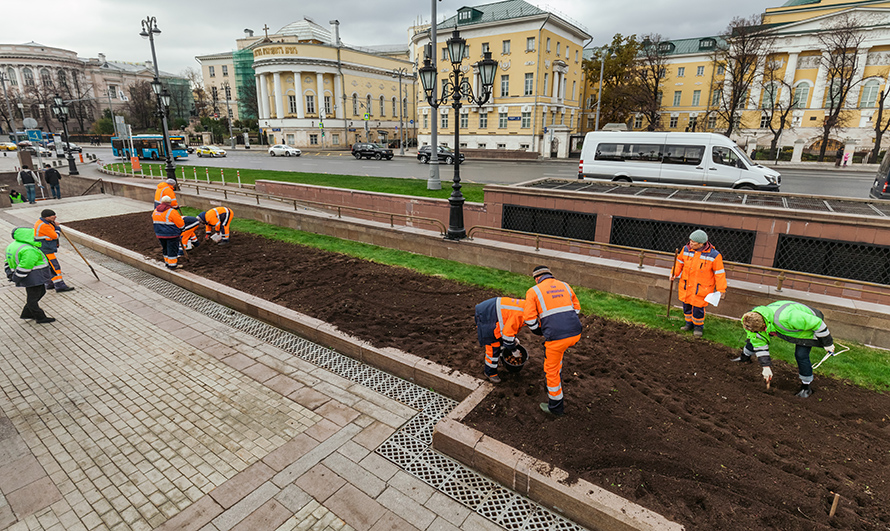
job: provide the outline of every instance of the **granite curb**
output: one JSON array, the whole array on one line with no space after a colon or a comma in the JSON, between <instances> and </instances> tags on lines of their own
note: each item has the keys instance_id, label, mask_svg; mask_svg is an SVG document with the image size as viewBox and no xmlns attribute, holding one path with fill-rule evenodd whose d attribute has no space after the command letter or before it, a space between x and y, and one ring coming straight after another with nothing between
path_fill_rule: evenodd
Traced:
<instances>
[{"instance_id":1,"label":"granite curb","mask_svg":"<svg viewBox=\"0 0 890 531\"><path fill-rule=\"evenodd\" d=\"M330 324L182 270L170 271L160 262L156 263L139 254L66 227L66 236L78 243L209 299L292 332L374 367L433 390L460 402L457 407L436 425L433 436L434 448L523 495L585 526L602 531L622 531L679 530L684 528L653 512L583 480L569 482L567 472L534 458L461 423L462 419L494 389L492 384L394 348L377 348L359 339L339 331Z\"/></svg>"}]
</instances>

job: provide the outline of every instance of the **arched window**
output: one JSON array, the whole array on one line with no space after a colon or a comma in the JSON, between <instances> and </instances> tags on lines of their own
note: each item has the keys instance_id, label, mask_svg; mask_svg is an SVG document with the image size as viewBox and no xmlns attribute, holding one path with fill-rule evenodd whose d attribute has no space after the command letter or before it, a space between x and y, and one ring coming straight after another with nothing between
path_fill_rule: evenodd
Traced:
<instances>
[{"instance_id":1,"label":"arched window","mask_svg":"<svg viewBox=\"0 0 890 531\"><path fill-rule=\"evenodd\" d=\"M402 111L403 117L407 117L408 115L407 97L405 97L402 102Z\"/></svg>"},{"instance_id":2,"label":"arched window","mask_svg":"<svg viewBox=\"0 0 890 531\"><path fill-rule=\"evenodd\" d=\"M797 85L794 89L794 94L792 103L792 107L798 109L803 109L807 107L810 86L806 83L802 82Z\"/></svg>"},{"instance_id":3,"label":"arched window","mask_svg":"<svg viewBox=\"0 0 890 531\"><path fill-rule=\"evenodd\" d=\"M58 78L60 87L67 88L67 77L65 71L60 69L58 72Z\"/></svg>"},{"instance_id":4,"label":"arched window","mask_svg":"<svg viewBox=\"0 0 890 531\"><path fill-rule=\"evenodd\" d=\"M385 116L385 101L384 96L381 95L379 99L380 116L383 117Z\"/></svg>"},{"instance_id":5,"label":"arched window","mask_svg":"<svg viewBox=\"0 0 890 531\"><path fill-rule=\"evenodd\" d=\"M40 70L41 82L45 87L52 87L53 85L52 77L49 70L45 68Z\"/></svg>"},{"instance_id":6,"label":"arched window","mask_svg":"<svg viewBox=\"0 0 890 531\"><path fill-rule=\"evenodd\" d=\"M353 115L356 116L359 114L358 109L358 105L357 94L353 94L352 97Z\"/></svg>"},{"instance_id":7,"label":"arched window","mask_svg":"<svg viewBox=\"0 0 890 531\"><path fill-rule=\"evenodd\" d=\"M843 87L843 83L841 79L833 79L827 88L825 100L825 107L834 108L844 105L841 99L841 94Z\"/></svg>"},{"instance_id":8,"label":"arched window","mask_svg":"<svg viewBox=\"0 0 890 531\"><path fill-rule=\"evenodd\" d=\"M393 117L397 117L399 113L398 112L398 103L396 97L392 97L392 115Z\"/></svg>"},{"instance_id":9,"label":"arched window","mask_svg":"<svg viewBox=\"0 0 890 531\"><path fill-rule=\"evenodd\" d=\"M15 70L11 67L7 69L8 80L9 80L11 86L18 86L18 79Z\"/></svg>"},{"instance_id":10,"label":"arched window","mask_svg":"<svg viewBox=\"0 0 890 531\"><path fill-rule=\"evenodd\" d=\"M864 108L875 107L880 90L880 81L876 79L871 79L865 83L862 89L860 101L860 107Z\"/></svg>"},{"instance_id":11,"label":"arched window","mask_svg":"<svg viewBox=\"0 0 890 531\"><path fill-rule=\"evenodd\" d=\"M367 95L366 100L366 110L369 115L372 113L371 99L371 95Z\"/></svg>"},{"instance_id":12,"label":"arched window","mask_svg":"<svg viewBox=\"0 0 890 531\"><path fill-rule=\"evenodd\" d=\"M34 86L34 79L33 74L30 68L23 69L24 86Z\"/></svg>"},{"instance_id":13,"label":"arched window","mask_svg":"<svg viewBox=\"0 0 890 531\"><path fill-rule=\"evenodd\" d=\"M761 103L761 108L766 109L772 109L775 105L777 99L778 93L778 86L774 83L772 83L763 88Z\"/></svg>"}]
</instances>

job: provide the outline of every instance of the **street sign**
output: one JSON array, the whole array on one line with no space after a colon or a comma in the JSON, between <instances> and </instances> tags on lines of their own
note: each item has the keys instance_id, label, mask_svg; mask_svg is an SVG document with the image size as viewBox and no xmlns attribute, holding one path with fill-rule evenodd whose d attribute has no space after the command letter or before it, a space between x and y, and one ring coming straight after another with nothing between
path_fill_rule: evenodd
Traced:
<instances>
[{"instance_id":1,"label":"street sign","mask_svg":"<svg viewBox=\"0 0 890 531\"><path fill-rule=\"evenodd\" d=\"M42 131L34 129L30 129L26 131L29 141L36 142L42 142Z\"/></svg>"},{"instance_id":2,"label":"street sign","mask_svg":"<svg viewBox=\"0 0 890 531\"><path fill-rule=\"evenodd\" d=\"M410 124L414 124L414 120L412 119L410 120L409 121Z\"/></svg>"},{"instance_id":3,"label":"street sign","mask_svg":"<svg viewBox=\"0 0 890 531\"><path fill-rule=\"evenodd\" d=\"M36 119L30 117L23 119L23 126L27 129L33 129L38 127L38 123ZM20 103L18 104L19 108L23 108L23 104Z\"/></svg>"},{"instance_id":4,"label":"street sign","mask_svg":"<svg viewBox=\"0 0 890 531\"><path fill-rule=\"evenodd\" d=\"M364 113L363 120L367 121L370 120L370 113Z\"/></svg>"},{"instance_id":5,"label":"street sign","mask_svg":"<svg viewBox=\"0 0 890 531\"><path fill-rule=\"evenodd\" d=\"M319 128L323 130L324 129L324 125L322 121L320 121L319 124Z\"/></svg>"}]
</instances>

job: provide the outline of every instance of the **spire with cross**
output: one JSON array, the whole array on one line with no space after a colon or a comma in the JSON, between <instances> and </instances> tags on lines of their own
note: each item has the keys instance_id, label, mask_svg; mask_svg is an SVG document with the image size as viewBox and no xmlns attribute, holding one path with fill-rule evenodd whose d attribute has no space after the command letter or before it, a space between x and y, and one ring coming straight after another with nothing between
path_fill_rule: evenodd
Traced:
<instances>
[{"instance_id":1,"label":"spire with cross","mask_svg":"<svg viewBox=\"0 0 890 531\"><path fill-rule=\"evenodd\" d=\"M268 39L268 30L270 29L267 24L264 24L264 26L262 29L264 30L265 34L265 38Z\"/></svg>"}]
</instances>

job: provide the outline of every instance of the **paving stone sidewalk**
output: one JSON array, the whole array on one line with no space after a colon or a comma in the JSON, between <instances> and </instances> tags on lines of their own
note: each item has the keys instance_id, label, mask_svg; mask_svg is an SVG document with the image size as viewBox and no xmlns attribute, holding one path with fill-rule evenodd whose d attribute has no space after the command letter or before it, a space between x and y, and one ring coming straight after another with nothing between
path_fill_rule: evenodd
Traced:
<instances>
[{"instance_id":1,"label":"paving stone sidewalk","mask_svg":"<svg viewBox=\"0 0 890 531\"><path fill-rule=\"evenodd\" d=\"M64 294L47 293L40 305L59 321L44 326L19 318L26 292L4 281L0 287L0 473L0 529L23 530L279 530L484 530L501 528L381 457L373 450L418 412L413 409L304 361L167 298L95 263L100 282L64 241L58 254L67 283L78 289ZM109 214L150 210L150 205L128 199L96 196L7 209L0 214L0 234L9 235L13 227L33 224L42 208L54 208L61 222Z\"/></svg>"}]
</instances>

